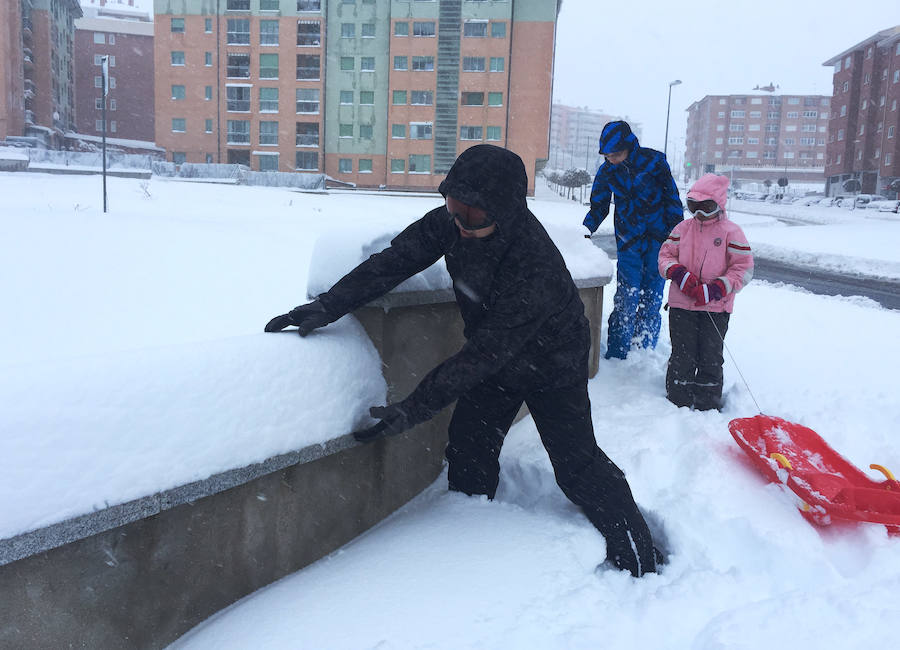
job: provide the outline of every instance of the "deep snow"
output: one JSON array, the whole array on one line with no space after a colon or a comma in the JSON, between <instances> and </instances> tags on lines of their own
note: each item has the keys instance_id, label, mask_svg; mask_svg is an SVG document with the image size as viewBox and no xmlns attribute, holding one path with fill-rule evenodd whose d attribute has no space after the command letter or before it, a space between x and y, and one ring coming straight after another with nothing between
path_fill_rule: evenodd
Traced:
<instances>
[{"instance_id":1,"label":"deep snow","mask_svg":"<svg viewBox=\"0 0 900 650\"><path fill-rule=\"evenodd\" d=\"M892 641L900 608L900 544L877 525L817 530L800 517L788 495L757 477L727 433L728 419L755 414L755 406L732 361L726 361L727 406L722 414L676 409L664 399L663 379L669 346L665 333L657 350L633 354L625 361L604 361L590 388L598 443L627 473L637 500L663 532L672 557L660 575L637 580L617 571L593 572L605 553L603 539L558 490L530 418L513 427L503 451L501 487L494 502L445 493L443 478L391 518L327 558L239 602L189 633L175 647L434 648L863 648ZM137 480L143 490L176 479L179 464L211 472L258 460L260 438L275 448L298 445L294 424L311 416L293 387L311 382L305 366L330 387L312 390L324 436L347 432L348 423L384 394L376 356L352 318L298 342L295 336L260 334L267 319L304 300L309 262L318 243L382 219L387 229L399 228L437 204L433 198L303 194L277 189L110 179L110 215L99 212L99 178L0 173L5 245L0 266L7 306L0 317L3 414L0 418L0 538L102 503L94 489L112 483L117 498ZM739 296L726 341L762 410L812 427L860 468L876 461L900 473L900 400L895 384L900 316L866 299L816 296L792 287L752 282ZM750 242L818 259L839 254L846 269L863 267L891 277L900 255L874 253L900 234L899 223L841 214L825 225L786 227L769 217L749 216L732 206L732 217L745 226ZM546 195L529 203L583 274L608 262L585 243L580 226L585 207ZM136 466L133 456L154 449L160 430L189 423L191 433L169 441L176 467ZM119 439L82 438L106 421ZM270 411L266 426L252 430L247 415ZM322 396L344 390L340 409ZM220 429L229 419L237 422L225 441ZM211 390L208 401L192 403L201 388ZM340 388L353 366L357 383ZM369 232L351 245L365 251ZM33 501L46 509L21 515ZM231 440L242 426L254 435Z\"/></svg>"}]
</instances>

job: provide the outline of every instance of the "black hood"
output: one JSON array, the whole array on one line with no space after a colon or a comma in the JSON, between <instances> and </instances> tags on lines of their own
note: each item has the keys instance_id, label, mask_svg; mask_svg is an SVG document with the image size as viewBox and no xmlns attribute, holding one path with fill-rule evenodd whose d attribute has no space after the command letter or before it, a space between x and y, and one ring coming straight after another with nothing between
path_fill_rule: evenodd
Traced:
<instances>
[{"instance_id":1,"label":"black hood","mask_svg":"<svg viewBox=\"0 0 900 650\"><path fill-rule=\"evenodd\" d=\"M445 197L450 196L467 205L478 207L486 211L497 220L501 227L510 225L516 216L527 210L526 200L527 188L527 176L524 164L520 157L510 150L492 145L483 144L471 147L459 155L446 177L439 187L439 192Z\"/></svg>"}]
</instances>

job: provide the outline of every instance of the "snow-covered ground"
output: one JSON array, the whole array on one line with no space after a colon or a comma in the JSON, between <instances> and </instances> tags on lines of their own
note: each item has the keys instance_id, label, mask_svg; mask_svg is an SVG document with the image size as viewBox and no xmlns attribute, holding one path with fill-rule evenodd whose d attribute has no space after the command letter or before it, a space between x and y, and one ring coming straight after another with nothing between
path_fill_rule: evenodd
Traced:
<instances>
[{"instance_id":1,"label":"snow-covered ground","mask_svg":"<svg viewBox=\"0 0 900 650\"><path fill-rule=\"evenodd\" d=\"M590 386L598 443L628 474L635 496L664 537L671 558L660 574L637 580L616 571L594 572L606 553L602 537L559 492L530 418L514 426L503 450L501 487L494 502L445 492L443 478L398 513L334 554L219 613L176 643L175 647L356 648L866 648L892 641L900 608L900 542L875 525L817 531L806 522L780 488L765 484L747 463L726 429L729 419L756 414L755 402L737 372L739 367L762 411L810 426L861 468L876 461L900 473L900 393L895 389L900 315L863 298L816 296L793 287L753 282L739 295L726 342L737 363L725 362L727 406L722 414L676 409L664 399L663 381L669 344L665 333L657 350L632 354L627 361L604 361ZM332 388L357 374L335 412L316 387L310 403L327 422L320 435L345 428L385 390L371 347L352 318L305 339L259 333L268 318L302 301L316 243L384 219L385 232L415 218L437 203L428 197L324 196L272 189L110 179L110 215L100 213L99 178L0 174L4 246L0 269L7 306L0 317L3 414L0 418L0 537L72 514L73 503L102 505L105 482L124 490L124 477L150 484L174 480L174 468L140 465L120 473L116 466L150 449L160 429L191 423L183 461L207 472L257 460L259 438L291 448L294 422L304 421L305 396L296 407L297 386L310 391L311 381L300 367L310 358ZM823 239L842 240L844 224L790 227L731 209L752 242L819 256L836 252L820 246ZM564 248L568 263L583 270L607 263L581 238L582 205L545 196L529 203ZM900 254L874 255L884 239L898 240L900 223L879 220L868 238L844 240L840 255L888 277ZM248 414L262 407L272 411L262 435L232 442L220 430L227 419L251 429ZM81 439L110 418L119 440ZM199 385L214 393L196 406L189 398ZM22 516L24 498L47 510ZM349 243L364 250L369 233Z\"/></svg>"}]
</instances>

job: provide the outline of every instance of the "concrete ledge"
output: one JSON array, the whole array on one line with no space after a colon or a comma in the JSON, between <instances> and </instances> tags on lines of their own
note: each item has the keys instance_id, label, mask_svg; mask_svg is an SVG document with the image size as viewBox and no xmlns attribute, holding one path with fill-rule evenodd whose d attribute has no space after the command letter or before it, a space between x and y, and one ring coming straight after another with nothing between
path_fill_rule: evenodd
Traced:
<instances>
[{"instance_id":1,"label":"concrete ledge","mask_svg":"<svg viewBox=\"0 0 900 650\"><path fill-rule=\"evenodd\" d=\"M163 648L204 619L246 595L329 554L389 515L434 481L442 470L450 407L431 420L402 435L359 445L350 434L198 481L0 541L0 648L95 647ZM424 374L463 345L462 323L450 289L440 291L391 294L355 312L381 355L390 401L406 397ZM596 372L604 286L611 278L595 278L579 282L594 341L590 373Z\"/></svg>"}]
</instances>

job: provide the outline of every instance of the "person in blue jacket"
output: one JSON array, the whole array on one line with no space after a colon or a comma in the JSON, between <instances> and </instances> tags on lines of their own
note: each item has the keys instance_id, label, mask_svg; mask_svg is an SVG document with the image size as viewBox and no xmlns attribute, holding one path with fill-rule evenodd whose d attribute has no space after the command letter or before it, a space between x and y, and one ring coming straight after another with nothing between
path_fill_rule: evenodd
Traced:
<instances>
[{"instance_id":1,"label":"person in blue jacket","mask_svg":"<svg viewBox=\"0 0 900 650\"><path fill-rule=\"evenodd\" d=\"M665 157L661 152L641 146L626 121L614 121L606 124L599 140L599 151L605 158L595 177L591 194L590 209L583 223L593 234L608 215L611 199L615 198L614 224L617 246L617 283L613 310L609 318L607 351L604 357L625 359L634 343L644 348L656 346L660 329L660 309L665 281L659 276L657 265L659 250L672 228L683 220L683 208L676 185Z\"/></svg>"}]
</instances>

